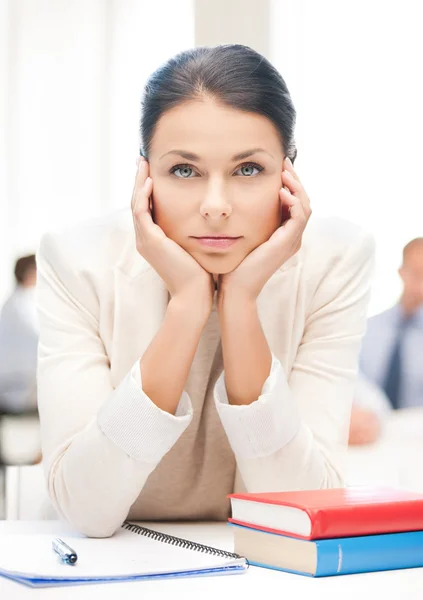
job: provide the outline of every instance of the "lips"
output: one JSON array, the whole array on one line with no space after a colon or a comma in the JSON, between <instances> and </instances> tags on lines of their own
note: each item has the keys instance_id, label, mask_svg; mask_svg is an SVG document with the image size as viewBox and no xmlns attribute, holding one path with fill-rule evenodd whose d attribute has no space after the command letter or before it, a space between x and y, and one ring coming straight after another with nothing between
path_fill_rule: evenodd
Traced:
<instances>
[{"instance_id":1,"label":"lips","mask_svg":"<svg viewBox=\"0 0 423 600\"><path fill-rule=\"evenodd\" d=\"M225 249L230 247L236 243L241 237L201 237L199 238L195 238L199 244L210 248L219 249Z\"/></svg>"}]
</instances>

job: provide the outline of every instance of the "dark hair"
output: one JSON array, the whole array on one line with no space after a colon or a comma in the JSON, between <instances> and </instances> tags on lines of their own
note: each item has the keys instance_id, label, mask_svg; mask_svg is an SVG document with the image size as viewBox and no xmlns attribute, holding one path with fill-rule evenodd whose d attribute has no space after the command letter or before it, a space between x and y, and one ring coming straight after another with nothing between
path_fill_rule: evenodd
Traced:
<instances>
[{"instance_id":1,"label":"dark hair","mask_svg":"<svg viewBox=\"0 0 423 600\"><path fill-rule=\"evenodd\" d=\"M284 152L294 164L297 153L294 137L296 113L292 100L284 80L280 74L266 58L247 46L235 44L212 47L200 47L179 53L155 71L150 77L144 89L140 129L142 144L140 154L148 158L155 129L160 118L165 112L186 101L200 99L208 95L220 102L233 108L262 115L270 119L276 127L280 135Z\"/></svg>"},{"instance_id":2,"label":"dark hair","mask_svg":"<svg viewBox=\"0 0 423 600\"><path fill-rule=\"evenodd\" d=\"M18 259L15 264L14 273L17 284L22 284L25 280L28 273L32 270L36 270L36 259L34 254L25 256Z\"/></svg>"}]
</instances>

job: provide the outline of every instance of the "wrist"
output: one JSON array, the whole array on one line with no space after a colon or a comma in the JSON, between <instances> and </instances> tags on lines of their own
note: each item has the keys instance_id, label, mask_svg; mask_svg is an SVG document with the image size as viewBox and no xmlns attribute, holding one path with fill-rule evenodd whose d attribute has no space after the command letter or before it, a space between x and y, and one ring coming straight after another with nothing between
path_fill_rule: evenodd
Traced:
<instances>
[{"instance_id":1,"label":"wrist","mask_svg":"<svg viewBox=\"0 0 423 600\"><path fill-rule=\"evenodd\" d=\"M219 311L226 309L236 309L243 308L255 310L257 307L256 298L242 289L233 287L229 285L220 287L217 299L217 307Z\"/></svg>"},{"instance_id":2,"label":"wrist","mask_svg":"<svg viewBox=\"0 0 423 600\"><path fill-rule=\"evenodd\" d=\"M198 294L194 295L188 294L184 294L180 295L176 295L170 299L168 307L169 311L175 314L180 318L185 321L201 324L205 325L208 319L212 309L212 299Z\"/></svg>"}]
</instances>

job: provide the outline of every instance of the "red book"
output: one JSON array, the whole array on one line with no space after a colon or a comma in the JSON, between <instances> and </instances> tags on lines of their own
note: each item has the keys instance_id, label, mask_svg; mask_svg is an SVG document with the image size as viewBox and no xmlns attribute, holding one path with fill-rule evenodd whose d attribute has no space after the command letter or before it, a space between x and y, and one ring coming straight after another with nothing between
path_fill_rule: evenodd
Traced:
<instances>
[{"instance_id":1,"label":"red book","mask_svg":"<svg viewBox=\"0 0 423 600\"><path fill-rule=\"evenodd\" d=\"M384 486L353 486L344 488L283 492L261 493L231 494L232 516L229 521L233 523L274 533L310 540L423 530L423 495L409 490Z\"/></svg>"}]
</instances>

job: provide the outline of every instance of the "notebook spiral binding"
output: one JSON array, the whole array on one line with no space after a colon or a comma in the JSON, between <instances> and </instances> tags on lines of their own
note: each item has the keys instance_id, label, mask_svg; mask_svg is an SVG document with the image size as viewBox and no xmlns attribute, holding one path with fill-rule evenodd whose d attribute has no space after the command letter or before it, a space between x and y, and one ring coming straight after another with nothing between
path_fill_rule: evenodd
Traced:
<instances>
[{"instance_id":1,"label":"notebook spiral binding","mask_svg":"<svg viewBox=\"0 0 423 600\"><path fill-rule=\"evenodd\" d=\"M237 554L188 540L160 532L125 521L122 525L123 528L140 535L162 542L186 549L192 550L224 558L230 558L239 559L244 558Z\"/></svg>"}]
</instances>

